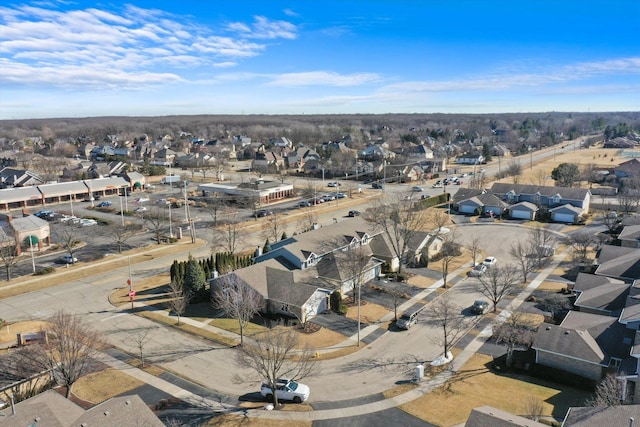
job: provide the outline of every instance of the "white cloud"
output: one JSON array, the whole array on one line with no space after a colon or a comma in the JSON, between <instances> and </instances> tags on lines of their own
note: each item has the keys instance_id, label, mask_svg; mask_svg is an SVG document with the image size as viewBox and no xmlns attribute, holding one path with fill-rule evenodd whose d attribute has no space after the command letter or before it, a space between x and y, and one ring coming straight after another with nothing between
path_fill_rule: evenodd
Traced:
<instances>
[{"instance_id":1,"label":"white cloud","mask_svg":"<svg viewBox=\"0 0 640 427\"><path fill-rule=\"evenodd\" d=\"M291 39L296 37L296 27L287 21L273 21L258 15L251 24L236 23L229 26L234 35L221 35L199 23L195 18L173 15L157 9L144 9L129 4L118 10L93 8L70 10L60 10L41 2L41 7L30 6L0 7L0 57L4 66L0 79L0 83L18 85L37 84L70 87L88 86L94 88L120 83L126 86L146 84L142 76L151 84L161 81L188 81L190 72L199 73L198 67L205 69L236 66L240 60L262 54L268 47L258 40ZM57 70L47 76L42 70Z\"/></svg>"},{"instance_id":2,"label":"white cloud","mask_svg":"<svg viewBox=\"0 0 640 427\"><path fill-rule=\"evenodd\" d=\"M315 71L311 72L287 73L271 77L270 85L281 86L356 86L364 84L376 82L381 79L378 74L372 73L339 74L334 72L320 71Z\"/></svg>"}]
</instances>

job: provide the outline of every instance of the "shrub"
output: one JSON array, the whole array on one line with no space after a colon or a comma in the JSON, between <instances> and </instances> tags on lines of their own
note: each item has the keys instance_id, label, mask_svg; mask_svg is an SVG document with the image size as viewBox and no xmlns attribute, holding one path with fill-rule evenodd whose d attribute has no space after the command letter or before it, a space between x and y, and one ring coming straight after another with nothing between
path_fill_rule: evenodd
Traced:
<instances>
[{"instance_id":1,"label":"shrub","mask_svg":"<svg viewBox=\"0 0 640 427\"><path fill-rule=\"evenodd\" d=\"M50 266L36 271L33 275L37 276L49 274L55 272L55 268Z\"/></svg>"},{"instance_id":2,"label":"shrub","mask_svg":"<svg viewBox=\"0 0 640 427\"><path fill-rule=\"evenodd\" d=\"M343 315L347 313L348 309L348 308L343 302L341 293L338 291L336 291L331 294L330 299L331 309L335 312Z\"/></svg>"}]
</instances>

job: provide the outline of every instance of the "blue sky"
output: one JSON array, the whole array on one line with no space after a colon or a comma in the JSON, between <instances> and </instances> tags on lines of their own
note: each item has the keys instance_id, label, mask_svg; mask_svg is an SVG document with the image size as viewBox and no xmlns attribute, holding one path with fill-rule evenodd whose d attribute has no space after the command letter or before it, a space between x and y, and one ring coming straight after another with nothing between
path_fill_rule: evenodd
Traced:
<instances>
[{"instance_id":1,"label":"blue sky","mask_svg":"<svg viewBox=\"0 0 640 427\"><path fill-rule=\"evenodd\" d=\"M206 1L135 0L125 4L64 0L21 2L7 0L0 7L0 119L102 116L146 116L184 114L317 114L354 113L482 113L561 111L640 111L640 0L579 1L567 0L458 1L306 0Z\"/></svg>"}]
</instances>

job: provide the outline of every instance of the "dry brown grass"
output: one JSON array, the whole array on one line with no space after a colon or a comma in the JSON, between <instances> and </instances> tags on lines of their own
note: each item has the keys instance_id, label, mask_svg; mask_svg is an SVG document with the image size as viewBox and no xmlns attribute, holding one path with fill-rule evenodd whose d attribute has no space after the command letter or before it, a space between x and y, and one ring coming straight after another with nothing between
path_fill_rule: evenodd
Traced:
<instances>
[{"instance_id":1,"label":"dry brown grass","mask_svg":"<svg viewBox=\"0 0 640 427\"><path fill-rule=\"evenodd\" d=\"M296 329L298 338L297 348L309 348L313 349L330 347L338 344L344 341L345 337L341 334L326 328L321 328L319 331L311 333L304 333L301 329Z\"/></svg>"},{"instance_id":2,"label":"dry brown grass","mask_svg":"<svg viewBox=\"0 0 640 427\"><path fill-rule=\"evenodd\" d=\"M394 387L383 392L384 399L389 399L405 393L414 389L419 385L413 382L409 382L407 383L401 384Z\"/></svg>"},{"instance_id":3,"label":"dry brown grass","mask_svg":"<svg viewBox=\"0 0 640 427\"><path fill-rule=\"evenodd\" d=\"M432 285L436 282L435 280L427 277L417 275L410 277L407 281L407 283L413 286L414 286L425 289Z\"/></svg>"},{"instance_id":4,"label":"dry brown grass","mask_svg":"<svg viewBox=\"0 0 640 427\"><path fill-rule=\"evenodd\" d=\"M0 343L17 343L17 339L16 335L19 333L24 333L37 332L41 330L46 326L46 322L42 321L22 321L14 324L10 324L4 327L0 328Z\"/></svg>"},{"instance_id":5,"label":"dry brown grass","mask_svg":"<svg viewBox=\"0 0 640 427\"><path fill-rule=\"evenodd\" d=\"M563 283L547 281L544 281L539 285L537 289L543 291L548 291L557 292L567 287L567 285Z\"/></svg>"},{"instance_id":6,"label":"dry brown grass","mask_svg":"<svg viewBox=\"0 0 640 427\"><path fill-rule=\"evenodd\" d=\"M172 317L170 318L164 315L150 311L143 311L137 311L138 315L151 319L157 322L177 328L181 330L210 340L231 347L235 346L239 344L239 340L232 339L198 327L183 323L177 326L177 319Z\"/></svg>"},{"instance_id":7,"label":"dry brown grass","mask_svg":"<svg viewBox=\"0 0 640 427\"><path fill-rule=\"evenodd\" d=\"M375 323L385 315L389 313L388 309L379 305L371 303L368 303L360 306L360 318L362 323ZM348 312L345 316L356 321L358 317L358 306L353 306L348 308Z\"/></svg>"},{"instance_id":8,"label":"dry brown grass","mask_svg":"<svg viewBox=\"0 0 640 427\"><path fill-rule=\"evenodd\" d=\"M136 293L135 300L149 304L154 304L163 303L169 301L168 286L170 279L169 273L164 274L133 282L133 288ZM109 299L113 305L117 306L129 303L129 289L125 282L122 288L116 290L110 295ZM149 291L163 291L158 293ZM165 287L167 289L158 289Z\"/></svg>"},{"instance_id":9,"label":"dry brown grass","mask_svg":"<svg viewBox=\"0 0 640 427\"><path fill-rule=\"evenodd\" d=\"M230 414L226 414L210 419L203 427L235 427L239 426L250 427L312 427L312 421L283 420L256 418L245 417L241 415Z\"/></svg>"},{"instance_id":10,"label":"dry brown grass","mask_svg":"<svg viewBox=\"0 0 640 427\"><path fill-rule=\"evenodd\" d=\"M543 402L544 415L562 417L570 406L581 406L590 395L588 392L531 378L526 378L515 375L497 375L489 371L487 367L492 360L490 356L475 354L446 385L420 398L399 407L411 414L431 423L441 426L451 426L465 422L474 407L488 405L515 414L522 414L528 400L534 398Z\"/></svg>"},{"instance_id":11,"label":"dry brown grass","mask_svg":"<svg viewBox=\"0 0 640 427\"><path fill-rule=\"evenodd\" d=\"M78 380L73 386L73 393L78 397L82 399L96 404L144 385L145 383L118 370L109 368L104 370L86 375Z\"/></svg>"}]
</instances>

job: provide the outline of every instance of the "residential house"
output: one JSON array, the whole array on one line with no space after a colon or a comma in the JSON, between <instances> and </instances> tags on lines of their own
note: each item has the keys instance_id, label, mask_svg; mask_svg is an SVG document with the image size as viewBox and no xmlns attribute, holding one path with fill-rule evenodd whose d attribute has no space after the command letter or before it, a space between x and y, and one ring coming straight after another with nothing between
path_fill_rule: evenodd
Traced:
<instances>
[{"instance_id":1,"label":"residential house","mask_svg":"<svg viewBox=\"0 0 640 427\"><path fill-rule=\"evenodd\" d=\"M94 162L87 170L85 174L86 178L102 178L111 176L116 175L121 173L127 165L126 163L119 161L112 161L107 163L98 163Z\"/></svg>"},{"instance_id":2,"label":"residential house","mask_svg":"<svg viewBox=\"0 0 640 427\"><path fill-rule=\"evenodd\" d=\"M579 222L583 213L582 209L569 204L568 204L549 209L549 211L552 221L566 223L571 224L575 224Z\"/></svg>"},{"instance_id":3,"label":"residential house","mask_svg":"<svg viewBox=\"0 0 640 427\"><path fill-rule=\"evenodd\" d=\"M623 230L619 233L618 238L622 247L635 248L640 248L640 225L627 225L629 226L624 226Z\"/></svg>"},{"instance_id":4,"label":"residential house","mask_svg":"<svg viewBox=\"0 0 640 427\"><path fill-rule=\"evenodd\" d=\"M28 170L9 167L0 168L0 188L23 187L36 185L44 183L44 180L36 173Z\"/></svg>"},{"instance_id":5,"label":"residential house","mask_svg":"<svg viewBox=\"0 0 640 427\"><path fill-rule=\"evenodd\" d=\"M104 160L108 156L115 156L115 148L110 145L101 145L93 148L90 153L90 157L95 160Z\"/></svg>"},{"instance_id":6,"label":"residential house","mask_svg":"<svg viewBox=\"0 0 640 427\"><path fill-rule=\"evenodd\" d=\"M154 165L169 166L173 166L175 163L175 159L178 153L168 148L163 148L151 154L152 158L150 164Z\"/></svg>"},{"instance_id":7,"label":"residential house","mask_svg":"<svg viewBox=\"0 0 640 427\"><path fill-rule=\"evenodd\" d=\"M629 149L632 149L638 146L638 143L630 139L622 137L619 137L609 140L604 143L603 148Z\"/></svg>"},{"instance_id":8,"label":"residential house","mask_svg":"<svg viewBox=\"0 0 640 427\"><path fill-rule=\"evenodd\" d=\"M349 248L360 247L368 258L367 263L363 266L361 279L363 283L378 277L384 262L397 266L385 236L367 231L372 226L365 221L356 219L313 230L273 243L269 251L263 254L259 250L253 265L211 280L211 288L213 293L219 284L229 280L240 280L249 285L261 294L265 301L264 310L279 313L287 312L299 318L307 320L316 315L329 309L328 296L335 291L346 293L352 291L356 276L346 268L341 268L341 259Z\"/></svg>"},{"instance_id":9,"label":"residential house","mask_svg":"<svg viewBox=\"0 0 640 427\"><path fill-rule=\"evenodd\" d=\"M485 160L484 156L480 153L465 153L467 154L460 155L456 157L456 161L454 161L458 164L468 164L475 165L482 164Z\"/></svg>"},{"instance_id":10,"label":"residential house","mask_svg":"<svg viewBox=\"0 0 640 427\"><path fill-rule=\"evenodd\" d=\"M593 275L594 274L579 273L572 287L577 295L574 305L575 309L581 312L617 317L620 315L625 306L631 285L621 280L608 277Z\"/></svg>"},{"instance_id":11,"label":"residential house","mask_svg":"<svg viewBox=\"0 0 640 427\"><path fill-rule=\"evenodd\" d=\"M408 243L408 252L406 259L407 264L417 266L424 265L433 257L441 251L444 240L438 230L429 233L423 232L418 232L414 234Z\"/></svg>"},{"instance_id":12,"label":"residential house","mask_svg":"<svg viewBox=\"0 0 640 427\"><path fill-rule=\"evenodd\" d=\"M492 146L491 145L490 152L492 156L503 157L510 153L510 150L505 146L501 144L496 144Z\"/></svg>"},{"instance_id":13,"label":"residential house","mask_svg":"<svg viewBox=\"0 0 640 427\"><path fill-rule=\"evenodd\" d=\"M442 172L447 169L447 159L443 157L441 158L436 158L424 160L420 161L419 165L421 166L426 173L430 174Z\"/></svg>"},{"instance_id":14,"label":"residential house","mask_svg":"<svg viewBox=\"0 0 640 427\"><path fill-rule=\"evenodd\" d=\"M379 145L374 144L369 146L362 150L358 153L358 157L366 160L367 161L372 161L386 159L390 159L395 158L395 153Z\"/></svg>"},{"instance_id":15,"label":"residential house","mask_svg":"<svg viewBox=\"0 0 640 427\"><path fill-rule=\"evenodd\" d=\"M411 143L410 145L404 148L402 152L410 161L413 160L420 161L418 160L434 159L434 154L432 150L426 146L421 144L415 144Z\"/></svg>"},{"instance_id":16,"label":"residential house","mask_svg":"<svg viewBox=\"0 0 640 427\"><path fill-rule=\"evenodd\" d=\"M637 421L640 420L640 405L635 404L629 405L620 405L592 407L570 407L567 412L563 421L562 427L600 427L604 426L613 427L637 427Z\"/></svg>"},{"instance_id":17,"label":"residential house","mask_svg":"<svg viewBox=\"0 0 640 427\"><path fill-rule=\"evenodd\" d=\"M265 152L257 152L253 161L252 162L252 169L258 171L266 172L273 169L278 170L282 170L285 165L285 159L280 153L275 150L269 150Z\"/></svg>"},{"instance_id":18,"label":"residential house","mask_svg":"<svg viewBox=\"0 0 640 427\"><path fill-rule=\"evenodd\" d=\"M456 203L458 212L464 214L496 216L501 216L508 206L508 205L493 194L479 194Z\"/></svg>"},{"instance_id":19,"label":"residential house","mask_svg":"<svg viewBox=\"0 0 640 427\"><path fill-rule=\"evenodd\" d=\"M524 201L509 206L508 210L509 212L509 217L515 219L535 220L538 210L538 206L532 203Z\"/></svg>"},{"instance_id":20,"label":"residential house","mask_svg":"<svg viewBox=\"0 0 640 427\"><path fill-rule=\"evenodd\" d=\"M452 203L455 207L459 202L483 194L487 194L487 191L483 189L478 189L466 187L460 187L456 193L452 197Z\"/></svg>"},{"instance_id":21,"label":"residential house","mask_svg":"<svg viewBox=\"0 0 640 427\"><path fill-rule=\"evenodd\" d=\"M473 409L466 422L463 427L544 427L548 424L543 424L533 420L512 414L502 410L489 406L481 406Z\"/></svg>"},{"instance_id":22,"label":"residential house","mask_svg":"<svg viewBox=\"0 0 640 427\"><path fill-rule=\"evenodd\" d=\"M318 161L320 160L320 155L313 149L302 145L293 150L287 153L286 158L286 166L291 169L303 170L305 163L312 159Z\"/></svg>"},{"instance_id":23,"label":"residential house","mask_svg":"<svg viewBox=\"0 0 640 427\"><path fill-rule=\"evenodd\" d=\"M613 172L618 179L629 178L635 178L640 177L640 160L635 158L620 164L614 168Z\"/></svg>"},{"instance_id":24,"label":"residential house","mask_svg":"<svg viewBox=\"0 0 640 427\"><path fill-rule=\"evenodd\" d=\"M290 149L294 146L293 145L292 141L285 137L278 137L280 138L271 139L269 140L269 144L276 147L281 148L285 148Z\"/></svg>"},{"instance_id":25,"label":"residential house","mask_svg":"<svg viewBox=\"0 0 640 427\"><path fill-rule=\"evenodd\" d=\"M602 245L597 254L596 263L597 267L594 274L627 280L635 280L640 279L640 248L633 248L608 245Z\"/></svg>"},{"instance_id":26,"label":"residential house","mask_svg":"<svg viewBox=\"0 0 640 427\"><path fill-rule=\"evenodd\" d=\"M560 325L543 324L536 333L532 347L535 352L535 362L541 365L562 370L583 377L595 383L599 381L609 369L619 367L623 359L628 357L631 346L623 343L629 336L631 331L618 322L618 318L576 311L570 311Z\"/></svg>"},{"instance_id":27,"label":"residential house","mask_svg":"<svg viewBox=\"0 0 640 427\"><path fill-rule=\"evenodd\" d=\"M86 410L54 390L49 390L0 411L0 425L8 427L31 426L65 427L82 426L92 426L119 427L129 425L156 427L165 426L141 398L137 395L114 397L92 407Z\"/></svg>"},{"instance_id":28,"label":"residential house","mask_svg":"<svg viewBox=\"0 0 640 427\"><path fill-rule=\"evenodd\" d=\"M505 183L494 183L491 188L491 192L503 200L511 204L525 201L532 203L541 209L547 210L565 205L570 205L579 209L578 215L582 215L588 213L590 204L591 194L588 189L517 184ZM569 213L562 211L558 217L558 222L572 222L574 213L570 213L563 221L562 213Z\"/></svg>"}]
</instances>

